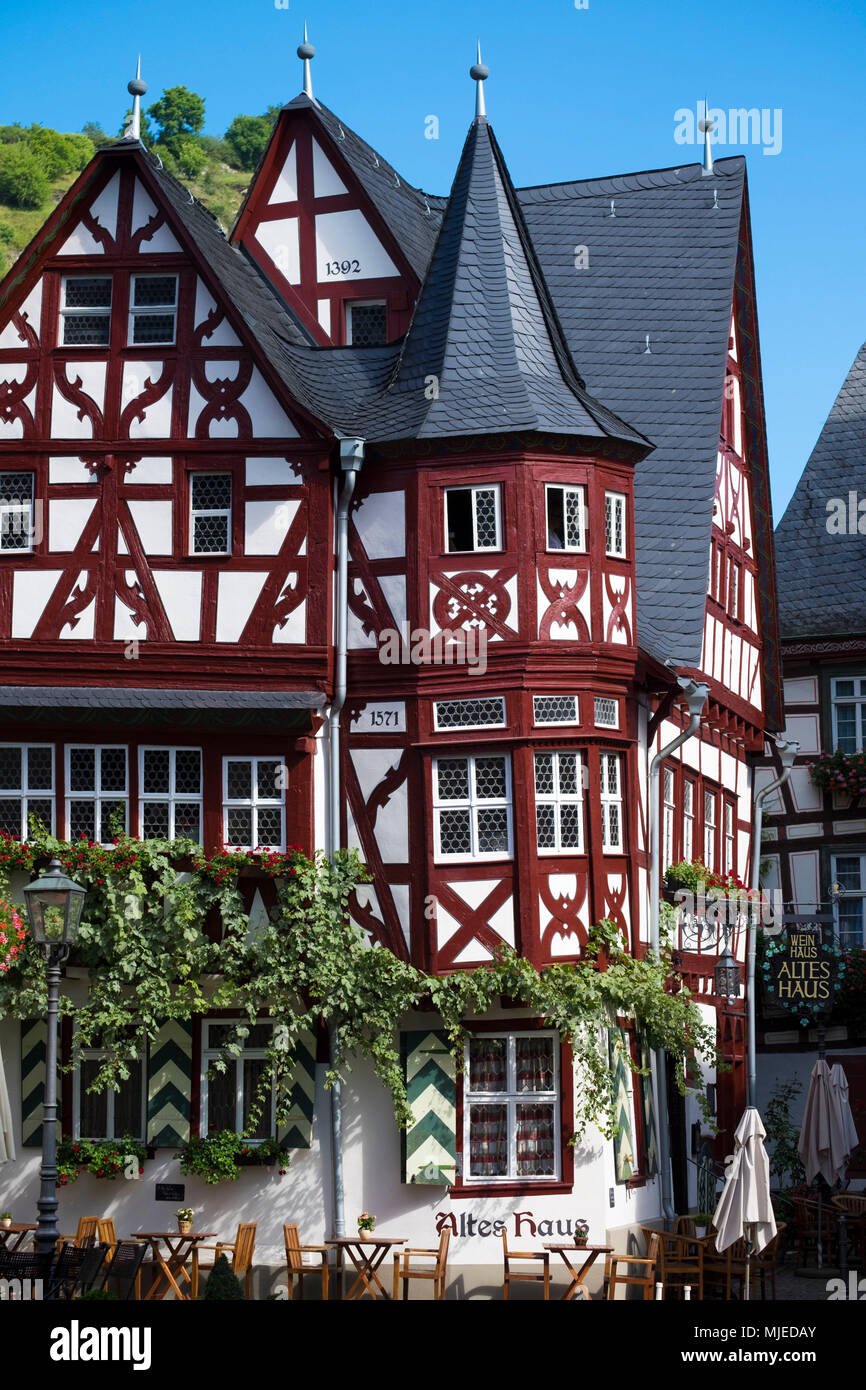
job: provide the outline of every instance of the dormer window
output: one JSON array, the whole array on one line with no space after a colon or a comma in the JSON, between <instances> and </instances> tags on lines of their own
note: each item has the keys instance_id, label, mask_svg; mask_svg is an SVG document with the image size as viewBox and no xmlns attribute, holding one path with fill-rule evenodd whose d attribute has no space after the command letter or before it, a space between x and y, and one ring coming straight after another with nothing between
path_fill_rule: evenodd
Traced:
<instances>
[{"instance_id":1,"label":"dormer window","mask_svg":"<svg viewBox=\"0 0 866 1390\"><path fill-rule=\"evenodd\" d=\"M177 275L133 275L131 279L129 323L129 345L174 344L176 337L177 291Z\"/></svg>"},{"instance_id":2,"label":"dormer window","mask_svg":"<svg viewBox=\"0 0 866 1390\"><path fill-rule=\"evenodd\" d=\"M365 346L384 345L387 341L387 307L384 301L378 302L354 302L346 305L346 343L355 346Z\"/></svg>"},{"instance_id":3,"label":"dormer window","mask_svg":"<svg viewBox=\"0 0 866 1390\"><path fill-rule=\"evenodd\" d=\"M61 342L63 346L108 346L110 339L110 322L112 298L112 277L63 277L61 303Z\"/></svg>"},{"instance_id":4,"label":"dormer window","mask_svg":"<svg viewBox=\"0 0 866 1390\"><path fill-rule=\"evenodd\" d=\"M448 488L445 492L445 514L446 546L447 552L462 552L500 549L500 492L498 484L480 487Z\"/></svg>"}]
</instances>

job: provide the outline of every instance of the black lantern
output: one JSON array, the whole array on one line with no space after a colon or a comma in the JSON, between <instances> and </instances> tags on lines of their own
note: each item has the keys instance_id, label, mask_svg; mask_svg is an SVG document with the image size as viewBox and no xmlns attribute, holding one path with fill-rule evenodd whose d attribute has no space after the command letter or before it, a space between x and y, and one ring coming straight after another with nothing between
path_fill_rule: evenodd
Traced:
<instances>
[{"instance_id":1,"label":"black lantern","mask_svg":"<svg viewBox=\"0 0 866 1390\"><path fill-rule=\"evenodd\" d=\"M32 937L47 955L57 948L65 955L76 942L86 890L64 875L58 858L53 858L45 875L23 888Z\"/></svg>"},{"instance_id":2,"label":"black lantern","mask_svg":"<svg viewBox=\"0 0 866 1390\"><path fill-rule=\"evenodd\" d=\"M714 986L716 996L730 999L740 997L740 966L730 950L726 939L724 950L718 958L714 970Z\"/></svg>"}]
</instances>

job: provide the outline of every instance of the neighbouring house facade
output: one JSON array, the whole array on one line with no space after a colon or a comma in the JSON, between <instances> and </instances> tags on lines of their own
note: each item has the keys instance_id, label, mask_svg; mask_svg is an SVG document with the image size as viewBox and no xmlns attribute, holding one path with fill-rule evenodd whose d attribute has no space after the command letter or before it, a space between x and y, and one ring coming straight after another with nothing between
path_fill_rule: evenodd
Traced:
<instances>
[{"instance_id":1,"label":"neighbouring house facade","mask_svg":"<svg viewBox=\"0 0 866 1390\"><path fill-rule=\"evenodd\" d=\"M866 508L862 492L866 463L866 346L857 353L775 535L786 728L801 748L789 781L768 799L769 816L764 831L765 886L779 890L788 913L829 918L840 948L855 951L866 944L866 823L857 756L864 751L866 707ZM803 1083L802 1108L808 1076L816 1056L816 1028L801 1026L796 1018L766 1010L759 1033L761 1093L768 1098L777 1079L799 1078ZM866 1179L866 1050L862 1028L844 1003L827 1022L827 1049L845 1068L861 1145L849 1168L850 1178ZM822 781L815 782L811 769L826 766ZM772 775L759 768L759 780Z\"/></svg>"},{"instance_id":2,"label":"neighbouring house facade","mask_svg":"<svg viewBox=\"0 0 866 1390\"><path fill-rule=\"evenodd\" d=\"M187 833L210 847L357 846L372 874L353 911L370 938L434 974L482 966L504 942L538 965L579 959L591 925L610 918L635 954L648 949L650 826L659 818L663 868L685 857L746 878L751 842L753 764L781 717L771 523L747 189L743 159L516 190L485 116L472 122L448 199L420 193L309 93L284 107L230 238L135 139L99 151L0 288L0 505L9 517L0 551L2 830L25 837L32 812L65 836L107 839L116 808L134 835ZM648 1061L628 1020L611 1051L623 1125L616 1142L591 1133L572 1146L572 1054L539 1018L505 1007L477 1022L463 1073L456 1070L434 1015L409 1017L402 1040L414 1122L401 1141L385 1090L360 1066L344 1089L346 1210L377 1212L380 1228L429 1247L444 1220L453 1225L452 1262L468 1270L499 1263L502 1222L512 1237L556 1238L583 1214L596 1240L659 1215L657 1075L633 1075L620 1052ZM177 1182L176 1143L243 1109L243 1068L229 1097L207 1077L220 1023L204 1017L190 1028L168 1024L143 1061L133 1094L96 1104L77 1076L64 1081L63 1132L137 1121L154 1155L141 1182L110 1195L131 1229L155 1229L154 1181ZM296 1219L309 1242L331 1233L330 1141L323 1039L312 1039L298 1078L297 1150L288 1179L251 1171L227 1192L186 1181L186 1198L220 1231L239 1219L259 1220L261 1253L279 1262L279 1221ZM726 1153L745 1098L744 1003L714 996L716 951L677 940L677 962L731 1065L717 1080L718 1156ZM0 1024L0 1046L22 1126L18 1160L0 1170L0 1202L22 1203L38 1172L41 1025ZM349 477L346 697L340 716L339 826L329 816L333 710L339 695L338 511ZM697 1106L669 1090L676 1209L694 1207ZM649 805L649 760L689 724L680 689L689 676L709 686L700 728L661 767L658 805ZM85 1178L62 1199L67 1221L105 1199ZM267 901L249 880L253 917Z\"/></svg>"}]
</instances>

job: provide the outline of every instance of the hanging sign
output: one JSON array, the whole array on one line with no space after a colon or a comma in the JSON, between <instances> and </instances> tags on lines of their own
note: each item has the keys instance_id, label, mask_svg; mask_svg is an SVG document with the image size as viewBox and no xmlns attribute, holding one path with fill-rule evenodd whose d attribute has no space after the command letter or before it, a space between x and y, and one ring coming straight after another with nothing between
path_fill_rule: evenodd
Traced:
<instances>
[{"instance_id":1,"label":"hanging sign","mask_svg":"<svg viewBox=\"0 0 866 1390\"><path fill-rule=\"evenodd\" d=\"M803 1024L832 1011L834 994L840 974L844 973L844 964L840 962L840 952L834 942L824 942L820 924L792 925L765 945L763 971L765 987L774 1003L799 1016Z\"/></svg>"}]
</instances>

